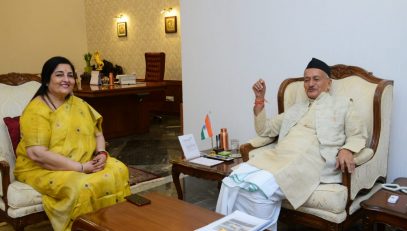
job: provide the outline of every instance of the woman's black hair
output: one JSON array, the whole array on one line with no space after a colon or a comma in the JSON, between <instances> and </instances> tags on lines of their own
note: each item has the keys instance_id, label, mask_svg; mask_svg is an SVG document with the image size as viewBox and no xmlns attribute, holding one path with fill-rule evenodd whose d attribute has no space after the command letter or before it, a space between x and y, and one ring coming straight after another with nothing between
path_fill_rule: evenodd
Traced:
<instances>
[{"instance_id":1,"label":"woman's black hair","mask_svg":"<svg viewBox=\"0 0 407 231\"><path fill-rule=\"evenodd\" d=\"M52 73L55 71L56 67L60 64L69 64L74 74L75 74L75 69L73 65L67 58L59 56L57 56L49 59L44 63L41 74L41 85L37 92L35 94L33 98L40 95L44 95L47 93L48 89L48 85L50 81ZM69 96L70 95L66 96L69 97Z\"/></svg>"}]
</instances>

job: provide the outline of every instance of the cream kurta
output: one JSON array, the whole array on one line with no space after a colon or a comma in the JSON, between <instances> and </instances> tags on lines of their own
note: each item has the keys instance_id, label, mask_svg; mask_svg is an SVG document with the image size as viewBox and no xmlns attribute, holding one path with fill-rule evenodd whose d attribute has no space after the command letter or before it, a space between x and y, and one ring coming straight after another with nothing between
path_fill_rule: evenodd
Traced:
<instances>
[{"instance_id":1,"label":"cream kurta","mask_svg":"<svg viewBox=\"0 0 407 231\"><path fill-rule=\"evenodd\" d=\"M272 173L281 189L289 201L303 201L304 195L310 195L319 184L319 177L321 173L324 161L319 152L319 145L315 128L315 107L311 106L305 115L290 131L284 139L280 140L273 150L271 149L257 155L248 161L248 163L260 169L264 169ZM276 125L281 124L282 120L273 120L273 127L281 127ZM306 174L303 172L304 168L299 168L299 166L306 166ZM292 186L293 183L297 185Z\"/></svg>"},{"instance_id":2,"label":"cream kurta","mask_svg":"<svg viewBox=\"0 0 407 231\"><path fill-rule=\"evenodd\" d=\"M260 169L266 170L272 173L281 189L295 209L302 205L321 182L332 182L340 180L340 171L332 169L332 162L334 162L339 149L346 148L354 152L358 152L364 147L367 136L365 127L354 111L352 104L349 100L338 108L325 104L337 101L332 101L333 97L326 93L322 93L315 101L314 103L306 102L306 106L294 107L296 110L288 111L275 117L274 119L266 121L266 116L264 110L255 118L256 130L259 136L280 137L277 145L273 148L257 155L248 161L248 163ZM344 141L337 144L330 144L324 140L340 140L345 137ZM315 113L327 114L329 118L321 118ZM319 127L335 127L335 129L324 129ZM347 121L359 121L351 123ZM327 125L331 123L334 125Z\"/></svg>"},{"instance_id":3,"label":"cream kurta","mask_svg":"<svg viewBox=\"0 0 407 231\"><path fill-rule=\"evenodd\" d=\"M273 231L277 229L277 219L279 215L282 200L286 197L295 209L299 207L305 202L320 183L341 182L341 173L335 167L336 156L340 148L345 148L357 153L365 146L367 135L365 126L359 119L352 106L352 100L344 98L337 98L322 92L313 103L309 100L293 105L283 114L278 115L270 120L266 119L265 109L255 117L256 132L262 137L279 137L277 145L273 148L257 154L246 163L242 164L232 172L230 176L223 179L222 187L217 202L216 211L226 215L236 210L242 211L254 216L269 220Z\"/></svg>"}]
</instances>

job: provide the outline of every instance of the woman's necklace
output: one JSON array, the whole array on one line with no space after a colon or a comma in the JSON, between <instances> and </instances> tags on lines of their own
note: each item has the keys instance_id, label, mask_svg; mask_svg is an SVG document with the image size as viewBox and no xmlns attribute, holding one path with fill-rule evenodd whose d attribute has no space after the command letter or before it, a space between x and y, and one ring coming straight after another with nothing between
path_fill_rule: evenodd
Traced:
<instances>
[{"instance_id":1,"label":"woman's necklace","mask_svg":"<svg viewBox=\"0 0 407 231\"><path fill-rule=\"evenodd\" d=\"M52 106L55 112L56 108L57 109L55 105L50 98L46 92L45 95L47 99L48 102L49 100L49 102Z\"/></svg>"}]
</instances>

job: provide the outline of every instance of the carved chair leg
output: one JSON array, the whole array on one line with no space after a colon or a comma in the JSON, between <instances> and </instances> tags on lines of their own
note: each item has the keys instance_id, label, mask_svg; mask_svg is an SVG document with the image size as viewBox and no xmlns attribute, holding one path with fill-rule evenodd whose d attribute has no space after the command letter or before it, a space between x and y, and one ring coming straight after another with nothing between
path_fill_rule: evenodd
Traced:
<instances>
[{"instance_id":1,"label":"carved chair leg","mask_svg":"<svg viewBox=\"0 0 407 231\"><path fill-rule=\"evenodd\" d=\"M381 223L377 223L376 226L376 230L379 231L385 231L385 224Z\"/></svg>"},{"instance_id":2,"label":"carved chair leg","mask_svg":"<svg viewBox=\"0 0 407 231\"><path fill-rule=\"evenodd\" d=\"M24 231L24 228L26 227L22 226L20 227L16 227L15 230L18 231Z\"/></svg>"},{"instance_id":3,"label":"carved chair leg","mask_svg":"<svg viewBox=\"0 0 407 231\"><path fill-rule=\"evenodd\" d=\"M25 227L25 226L24 222L19 219L19 220L16 221L13 225L13 226L15 230L16 231L24 231Z\"/></svg>"}]
</instances>

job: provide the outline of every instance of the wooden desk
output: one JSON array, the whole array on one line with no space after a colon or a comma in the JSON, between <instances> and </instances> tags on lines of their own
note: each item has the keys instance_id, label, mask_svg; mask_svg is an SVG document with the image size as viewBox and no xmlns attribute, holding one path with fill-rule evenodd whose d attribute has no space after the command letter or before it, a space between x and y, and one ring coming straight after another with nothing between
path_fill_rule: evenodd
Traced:
<instances>
[{"instance_id":1,"label":"wooden desk","mask_svg":"<svg viewBox=\"0 0 407 231\"><path fill-rule=\"evenodd\" d=\"M364 230L374 230L374 223L386 224L396 228L407 230L407 195L401 192L395 191L397 192L390 191L383 189L378 190L372 197L367 200L362 202L361 204L364 210L365 214L363 221L364 226ZM398 178L392 183L398 184L401 186L407 186L407 178ZM399 198L396 204L391 204L386 201L390 195L398 195ZM384 227L380 226L382 231Z\"/></svg>"},{"instance_id":2,"label":"wooden desk","mask_svg":"<svg viewBox=\"0 0 407 231\"><path fill-rule=\"evenodd\" d=\"M183 194L181 186L179 177L181 173L200 178L208 180L220 181L227 176L232 172L231 168L236 165L243 162L243 158L237 158L230 161L226 161L220 164L210 167L189 162L183 159L173 160L169 161L172 163L172 174L173 182L175 186L177 191L178 197L181 201L183 198Z\"/></svg>"},{"instance_id":3,"label":"wooden desk","mask_svg":"<svg viewBox=\"0 0 407 231\"><path fill-rule=\"evenodd\" d=\"M174 198L161 195L157 193L150 193L144 196L151 200L151 204L139 207L128 202L121 203L105 208L99 210L95 212L78 217L74 222L72 228L73 231L87 231L110 230L123 231L144 230L153 231L157 230L178 231L190 231L204 226L224 216L212 211Z\"/></svg>"},{"instance_id":4,"label":"wooden desk","mask_svg":"<svg viewBox=\"0 0 407 231\"><path fill-rule=\"evenodd\" d=\"M103 130L106 139L148 132L149 128L149 109L143 102L143 97L148 95L152 92L157 91L164 91L166 87L165 82L144 82L134 85L115 85L109 86L86 85L76 86L73 94L83 99L98 111L103 117Z\"/></svg>"}]
</instances>

